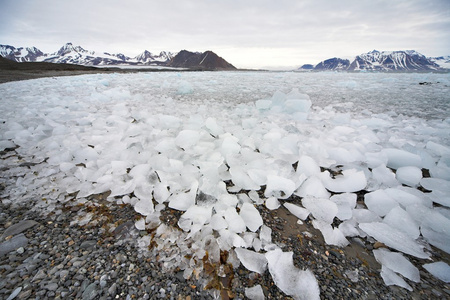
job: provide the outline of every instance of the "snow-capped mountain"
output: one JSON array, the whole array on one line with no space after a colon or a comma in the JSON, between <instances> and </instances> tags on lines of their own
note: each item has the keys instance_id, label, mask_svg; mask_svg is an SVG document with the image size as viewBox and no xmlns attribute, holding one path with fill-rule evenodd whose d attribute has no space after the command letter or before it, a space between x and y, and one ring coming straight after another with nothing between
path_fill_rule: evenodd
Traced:
<instances>
[{"instance_id":1,"label":"snow-capped mountain","mask_svg":"<svg viewBox=\"0 0 450 300\"><path fill-rule=\"evenodd\" d=\"M430 60L441 67L441 68L448 69L450 70L450 56L441 56L439 57L433 57L429 58Z\"/></svg>"},{"instance_id":2,"label":"snow-capped mountain","mask_svg":"<svg viewBox=\"0 0 450 300\"><path fill-rule=\"evenodd\" d=\"M41 51L35 47L30 47L22 48L24 47L16 48L15 47L8 45L0 45L0 55L5 58L19 62L28 62L37 61L37 58L46 56L45 55L42 51Z\"/></svg>"},{"instance_id":3,"label":"snow-capped mountain","mask_svg":"<svg viewBox=\"0 0 450 300\"><path fill-rule=\"evenodd\" d=\"M175 54L171 52L162 51L159 55L155 55L150 52L146 50L145 51L135 57L134 60L135 60L144 64L152 63L156 63L156 64L160 63L164 64L171 60L176 54Z\"/></svg>"},{"instance_id":4,"label":"snow-capped mountain","mask_svg":"<svg viewBox=\"0 0 450 300\"><path fill-rule=\"evenodd\" d=\"M107 65L166 65L175 55L174 53L162 51L159 55L154 55L150 52L146 50L141 54L133 58L132 58L120 53L116 54L112 54L104 52L89 51L80 46L76 46L71 43L67 43L54 53L44 53L35 47L25 48L18 48L8 45L0 45L0 55L6 58L19 62L43 62L60 63L84 65L88 66Z\"/></svg>"},{"instance_id":5,"label":"snow-capped mountain","mask_svg":"<svg viewBox=\"0 0 450 300\"><path fill-rule=\"evenodd\" d=\"M312 70L317 71L329 70L338 71L420 71L445 71L446 69L450 69L450 57L445 57L429 58L418 52L413 50L399 51L380 51L374 50L369 52L358 55L352 60L333 58L325 60L314 66ZM305 70L302 66L299 70L303 71Z\"/></svg>"},{"instance_id":6,"label":"snow-capped mountain","mask_svg":"<svg viewBox=\"0 0 450 300\"><path fill-rule=\"evenodd\" d=\"M212 51L207 51L203 53L183 50L177 53L163 51L158 54L152 54L148 49L135 57L129 57L120 53L116 54L112 54L105 52L101 53L84 49L80 46L76 46L71 43L67 43L57 51L51 54L45 53L34 47L30 48L17 48L7 45L0 45L0 55L8 59L20 62L44 62L81 65L87 66L122 65L151 66L153 65L179 68L186 68L203 70L236 69L235 67L227 62Z\"/></svg>"}]
</instances>

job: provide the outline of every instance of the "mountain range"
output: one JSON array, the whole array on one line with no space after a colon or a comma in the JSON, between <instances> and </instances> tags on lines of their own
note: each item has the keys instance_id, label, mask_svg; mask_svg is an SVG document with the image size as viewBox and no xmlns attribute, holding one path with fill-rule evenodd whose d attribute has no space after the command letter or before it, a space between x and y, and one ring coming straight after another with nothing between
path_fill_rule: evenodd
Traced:
<instances>
[{"instance_id":1,"label":"mountain range","mask_svg":"<svg viewBox=\"0 0 450 300\"><path fill-rule=\"evenodd\" d=\"M185 50L176 53L163 51L158 54L153 54L146 50L135 57L129 57L121 53L116 54L112 54L105 52L101 53L87 50L79 46L75 46L71 43L67 43L56 52L52 53L44 53L36 47L22 47L18 48L8 45L0 45L0 56L18 62L46 62L53 63L74 64L88 66L152 66L182 68L201 70L229 70L236 69L234 66L227 62L212 51L200 52L192 52Z\"/></svg>"},{"instance_id":2,"label":"mountain range","mask_svg":"<svg viewBox=\"0 0 450 300\"><path fill-rule=\"evenodd\" d=\"M358 55L352 60L337 58L331 58L321 62L316 65L306 64L300 67L298 70L303 71L379 71L390 72L421 71L446 71L450 70L450 56L432 57L426 57L422 54L414 50L398 51L380 51L374 50L369 52Z\"/></svg>"}]
</instances>

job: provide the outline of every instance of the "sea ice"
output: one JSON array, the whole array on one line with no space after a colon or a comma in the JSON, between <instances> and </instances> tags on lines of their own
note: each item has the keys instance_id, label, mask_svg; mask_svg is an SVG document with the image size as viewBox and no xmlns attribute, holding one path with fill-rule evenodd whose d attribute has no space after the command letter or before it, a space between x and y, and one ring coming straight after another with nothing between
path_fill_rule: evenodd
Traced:
<instances>
[{"instance_id":1,"label":"sea ice","mask_svg":"<svg viewBox=\"0 0 450 300\"><path fill-rule=\"evenodd\" d=\"M347 220L351 218L352 216L352 212L356 205L357 195L353 193L344 193L340 194L337 194L330 197L330 200L336 204L338 208L338 211L336 217L341 220Z\"/></svg>"},{"instance_id":2,"label":"sea ice","mask_svg":"<svg viewBox=\"0 0 450 300\"><path fill-rule=\"evenodd\" d=\"M310 212L310 211L297 205L290 203L287 202L283 204L289 211L291 213L298 218L304 221L309 216Z\"/></svg>"},{"instance_id":3,"label":"sea ice","mask_svg":"<svg viewBox=\"0 0 450 300\"><path fill-rule=\"evenodd\" d=\"M307 300L320 299L320 292L318 283L313 273L309 270L302 271L294 266L293 261L293 252L284 252L280 249L275 249L277 250L270 251L265 254L266 258L267 258L269 271L275 283L279 289L288 295L293 297L294 299Z\"/></svg>"},{"instance_id":4,"label":"sea ice","mask_svg":"<svg viewBox=\"0 0 450 300\"><path fill-rule=\"evenodd\" d=\"M417 167L411 166L407 166L405 167L399 167L396 172L396 176L397 180L401 183L412 187L416 187L419 183L422 178L422 170Z\"/></svg>"},{"instance_id":5,"label":"sea ice","mask_svg":"<svg viewBox=\"0 0 450 300\"><path fill-rule=\"evenodd\" d=\"M276 197L270 197L266 199L265 203L266 207L270 210L278 209L280 207L280 203Z\"/></svg>"},{"instance_id":6,"label":"sea ice","mask_svg":"<svg viewBox=\"0 0 450 300\"><path fill-rule=\"evenodd\" d=\"M274 196L280 199L286 199L290 197L296 188L295 184L292 180L279 176L272 175L268 175L267 178L267 185L264 193L265 197L269 197Z\"/></svg>"},{"instance_id":7,"label":"sea ice","mask_svg":"<svg viewBox=\"0 0 450 300\"><path fill-rule=\"evenodd\" d=\"M386 249L381 248L373 250L375 258L382 266L386 267L395 272L398 273L412 281L416 282L420 282L420 277L419 270L406 258L400 253L390 251Z\"/></svg>"},{"instance_id":8,"label":"sea ice","mask_svg":"<svg viewBox=\"0 0 450 300\"><path fill-rule=\"evenodd\" d=\"M340 247L344 247L348 245L349 243L342 232L341 232L339 228L333 228L330 224L320 220L313 220L313 224L314 228L320 230L324 238L326 244L331 245L335 245Z\"/></svg>"},{"instance_id":9,"label":"sea ice","mask_svg":"<svg viewBox=\"0 0 450 300\"><path fill-rule=\"evenodd\" d=\"M339 175L332 179L328 171L323 172L321 177L326 188L331 191L336 192L356 192L365 189L367 184L367 180L365 175L363 171L358 171L354 169L348 169L342 171L342 175Z\"/></svg>"},{"instance_id":10,"label":"sea ice","mask_svg":"<svg viewBox=\"0 0 450 300\"><path fill-rule=\"evenodd\" d=\"M246 225L242 217L237 213L235 208L233 207L229 207L225 212L224 217L228 224L228 229L233 232L236 233L241 233L246 231Z\"/></svg>"},{"instance_id":11,"label":"sea ice","mask_svg":"<svg viewBox=\"0 0 450 300\"><path fill-rule=\"evenodd\" d=\"M313 216L318 220L320 220L330 224L332 223L334 218L338 214L338 209L337 205L333 202L327 199L323 198L317 198L309 196L302 199L302 204L306 209L310 211Z\"/></svg>"},{"instance_id":12,"label":"sea ice","mask_svg":"<svg viewBox=\"0 0 450 300\"><path fill-rule=\"evenodd\" d=\"M404 253L420 258L429 258L429 254L425 253L423 249L424 247L418 243L413 239L401 231L395 229L384 223L378 222L374 222L372 223L363 223L359 224L360 228L369 235L388 246Z\"/></svg>"},{"instance_id":13,"label":"sea ice","mask_svg":"<svg viewBox=\"0 0 450 300\"><path fill-rule=\"evenodd\" d=\"M385 190L378 190L364 195L364 201L369 210L373 211L382 217L384 216L395 207L398 206L398 202L396 201L385 192Z\"/></svg>"},{"instance_id":14,"label":"sea ice","mask_svg":"<svg viewBox=\"0 0 450 300\"><path fill-rule=\"evenodd\" d=\"M247 227L247 228L253 232L255 232L259 229L262 224L263 226L263 221L259 212L254 206L253 204L248 203L244 203L241 208L240 211L240 215Z\"/></svg>"},{"instance_id":15,"label":"sea ice","mask_svg":"<svg viewBox=\"0 0 450 300\"><path fill-rule=\"evenodd\" d=\"M313 196L319 198L327 198L331 195L330 194L326 189L321 180L316 176L312 176L307 178L302 184L294 193L296 195L300 197Z\"/></svg>"},{"instance_id":16,"label":"sea ice","mask_svg":"<svg viewBox=\"0 0 450 300\"><path fill-rule=\"evenodd\" d=\"M450 267L447 263L440 261L441 262L437 262L426 264L422 266L430 273L437 278L447 283L450 283Z\"/></svg>"},{"instance_id":17,"label":"sea ice","mask_svg":"<svg viewBox=\"0 0 450 300\"><path fill-rule=\"evenodd\" d=\"M394 169L397 169L401 167L410 166L421 167L422 165L422 161L420 156L416 154L403 150L392 148L386 148L382 150L383 154L387 155L388 159L387 166Z\"/></svg>"},{"instance_id":18,"label":"sea ice","mask_svg":"<svg viewBox=\"0 0 450 300\"><path fill-rule=\"evenodd\" d=\"M256 285L256 286L248 288L245 288L245 296L251 300L264 300L265 298L264 292L263 291L261 285Z\"/></svg>"},{"instance_id":19,"label":"sea ice","mask_svg":"<svg viewBox=\"0 0 450 300\"><path fill-rule=\"evenodd\" d=\"M307 177L320 174L320 167L315 160L311 157L306 155L302 155L298 161L297 168L296 172L299 174L305 174Z\"/></svg>"},{"instance_id":20,"label":"sea ice","mask_svg":"<svg viewBox=\"0 0 450 300\"><path fill-rule=\"evenodd\" d=\"M256 272L260 274L263 274L267 268L267 260L264 254L262 254L249 250L242 248L236 248L235 251L239 259L244 266L244 267L253 272Z\"/></svg>"},{"instance_id":21,"label":"sea ice","mask_svg":"<svg viewBox=\"0 0 450 300\"><path fill-rule=\"evenodd\" d=\"M412 287L408 284L406 283L404 279L395 273L395 272L388 268L383 265L382 264L381 275L381 276L385 284L389 286L390 285L396 285L404 288L410 291L413 291Z\"/></svg>"},{"instance_id":22,"label":"sea ice","mask_svg":"<svg viewBox=\"0 0 450 300\"><path fill-rule=\"evenodd\" d=\"M187 192L180 192L176 194L172 194L169 199L169 207L175 209L184 211L195 204L195 201L197 193L198 186L198 182L194 182L193 184L192 182L191 189Z\"/></svg>"},{"instance_id":23,"label":"sea ice","mask_svg":"<svg viewBox=\"0 0 450 300\"><path fill-rule=\"evenodd\" d=\"M383 218L383 222L396 229L401 231L405 233L409 236L414 239L418 238L420 234L419 227L416 221L414 221L412 217L403 209L399 206L392 208L392 210Z\"/></svg>"}]
</instances>

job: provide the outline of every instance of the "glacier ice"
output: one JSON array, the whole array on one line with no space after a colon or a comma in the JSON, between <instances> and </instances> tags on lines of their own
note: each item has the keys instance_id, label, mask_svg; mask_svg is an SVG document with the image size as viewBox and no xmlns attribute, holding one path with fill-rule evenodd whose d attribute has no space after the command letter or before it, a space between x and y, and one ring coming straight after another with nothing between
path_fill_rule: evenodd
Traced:
<instances>
[{"instance_id":1,"label":"glacier ice","mask_svg":"<svg viewBox=\"0 0 450 300\"><path fill-rule=\"evenodd\" d=\"M264 254L262 254L249 250L242 248L236 248L235 251L239 259L244 266L246 268L251 271L256 272L260 274L263 274L267 268L267 260Z\"/></svg>"},{"instance_id":2,"label":"glacier ice","mask_svg":"<svg viewBox=\"0 0 450 300\"><path fill-rule=\"evenodd\" d=\"M376 259L382 266L402 275L403 277L407 278L412 281L416 282L420 282L420 277L419 270L406 258L400 253L390 251L386 249L381 248L373 250L374 255Z\"/></svg>"},{"instance_id":3,"label":"glacier ice","mask_svg":"<svg viewBox=\"0 0 450 300\"><path fill-rule=\"evenodd\" d=\"M372 237L390 247L407 254L420 258L429 258L430 256L428 253L424 252L424 247L406 234L399 230L395 229L384 223L378 222L371 223L360 223L359 226L362 230Z\"/></svg>"},{"instance_id":4,"label":"glacier ice","mask_svg":"<svg viewBox=\"0 0 450 300\"><path fill-rule=\"evenodd\" d=\"M317 219L325 222L329 224L333 222L334 217L338 214L338 208L336 204L328 199L311 197L310 196L302 199L302 204L306 209L310 211L313 216Z\"/></svg>"},{"instance_id":5,"label":"glacier ice","mask_svg":"<svg viewBox=\"0 0 450 300\"><path fill-rule=\"evenodd\" d=\"M256 285L256 286L248 288L245 288L245 296L251 300L264 300L265 298L265 296L262 288L261 285Z\"/></svg>"},{"instance_id":6,"label":"glacier ice","mask_svg":"<svg viewBox=\"0 0 450 300\"><path fill-rule=\"evenodd\" d=\"M398 202L393 198L384 190L377 190L375 191L364 195L364 200L366 205L368 209L376 213L382 217L384 216L395 207L398 206Z\"/></svg>"},{"instance_id":7,"label":"glacier ice","mask_svg":"<svg viewBox=\"0 0 450 300\"><path fill-rule=\"evenodd\" d=\"M289 211L291 213L298 218L304 221L309 215L310 213L311 212L306 209L297 205L290 203L287 202L283 204Z\"/></svg>"},{"instance_id":8,"label":"glacier ice","mask_svg":"<svg viewBox=\"0 0 450 300\"><path fill-rule=\"evenodd\" d=\"M263 221L261 215L260 215L258 210L255 208L253 204L247 203L245 203L241 206L240 211L240 215L242 219L247 227L247 228L253 232L255 232L259 229L262 224L263 226Z\"/></svg>"},{"instance_id":9,"label":"glacier ice","mask_svg":"<svg viewBox=\"0 0 450 300\"><path fill-rule=\"evenodd\" d=\"M280 249L276 249L268 252L264 255L267 259L269 271L275 283L279 289L288 295L293 297L295 299L307 300L320 299L320 292L317 280L310 270L301 270L295 267L293 263L293 252L284 252Z\"/></svg>"},{"instance_id":10,"label":"glacier ice","mask_svg":"<svg viewBox=\"0 0 450 300\"><path fill-rule=\"evenodd\" d=\"M447 283L450 283L450 267L447 263L440 261L438 262L437 262L425 264L423 266L427 271L437 278Z\"/></svg>"},{"instance_id":11,"label":"glacier ice","mask_svg":"<svg viewBox=\"0 0 450 300\"><path fill-rule=\"evenodd\" d=\"M367 184L367 180L365 175L363 171L358 171L354 169L348 169L342 171L342 175L338 175L333 180L330 176L328 171L324 172L321 177L325 186L329 191L338 192L355 192L366 189Z\"/></svg>"},{"instance_id":12,"label":"glacier ice","mask_svg":"<svg viewBox=\"0 0 450 300\"><path fill-rule=\"evenodd\" d=\"M413 291L412 287L408 284L407 284L405 280L393 271L383 265L382 264L381 275L382 279L383 279L385 284L389 286L390 285L396 285L404 288L410 291Z\"/></svg>"},{"instance_id":13,"label":"glacier ice","mask_svg":"<svg viewBox=\"0 0 450 300\"><path fill-rule=\"evenodd\" d=\"M404 167L399 167L396 172L396 176L397 180L401 183L412 187L416 187L419 183L422 178L422 170L417 167L411 166L406 166Z\"/></svg>"},{"instance_id":14,"label":"glacier ice","mask_svg":"<svg viewBox=\"0 0 450 300\"><path fill-rule=\"evenodd\" d=\"M353 193L344 193L340 194L337 194L330 197L330 200L336 204L338 209L338 211L336 215L337 218L341 220L346 220L351 218L352 216L352 212L353 210L356 206L357 195Z\"/></svg>"}]
</instances>

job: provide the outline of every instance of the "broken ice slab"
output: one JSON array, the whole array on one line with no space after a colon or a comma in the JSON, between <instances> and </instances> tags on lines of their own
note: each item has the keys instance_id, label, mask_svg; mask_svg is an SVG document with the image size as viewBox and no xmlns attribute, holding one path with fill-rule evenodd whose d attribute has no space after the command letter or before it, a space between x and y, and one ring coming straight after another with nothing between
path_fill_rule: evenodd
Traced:
<instances>
[{"instance_id":1,"label":"broken ice slab","mask_svg":"<svg viewBox=\"0 0 450 300\"><path fill-rule=\"evenodd\" d=\"M450 267L447 263L440 261L438 262L431 263L427 264L424 264L423 267L430 273L437 278L447 283L450 283Z\"/></svg>"},{"instance_id":2,"label":"broken ice slab","mask_svg":"<svg viewBox=\"0 0 450 300\"><path fill-rule=\"evenodd\" d=\"M264 254L261 254L251 250L249 250L242 248L236 248L235 251L239 259L244 266L246 268L251 271L256 272L260 274L263 274L267 268L267 260Z\"/></svg>"},{"instance_id":3,"label":"broken ice slab","mask_svg":"<svg viewBox=\"0 0 450 300\"><path fill-rule=\"evenodd\" d=\"M406 234L384 223L380 222L375 222L371 223L362 223L358 225L363 231L377 240L383 243L387 246L395 249L404 253L420 258L428 258L431 256L429 254L424 252L424 247L418 243L413 239Z\"/></svg>"},{"instance_id":4,"label":"broken ice slab","mask_svg":"<svg viewBox=\"0 0 450 300\"><path fill-rule=\"evenodd\" d=\"M398 273L412 281L416 282L420 282L420 277L419 270L405 257L400 253L396 252L392 252L387 249L380 248L373 250L374 255L376 260L383 266L397 273Z\"/></svg>"},{"instance_id":5,"label":"broken ice slab","mask_svg":"<svg viewBox=\"0 0 450 300\"><path fill-rule=\"evenodd\" d=\"M276 249L268 252L265 255L267 259L269 271L275 283L279 289L288 295L301 300L309 300L320 299L320 292L317 280L314 275L309 269L304 271L295 267L293 263L293 252L284 252L280 249Z\"/></svg>"},{"instance_id":6,"label":"broken ice slab","mask_svg":"<svg viewBox=\"0 0 450 300\"><path fill-rule=\"evenodd\" d=\"M263 221L261 216L259 212L254 206L253 204L248 203L244 203L241 208L240 211L240 215L248 229L254 232L255 232L259 229L262 224L263 226Z\"/></svg>"}]
</instances>

